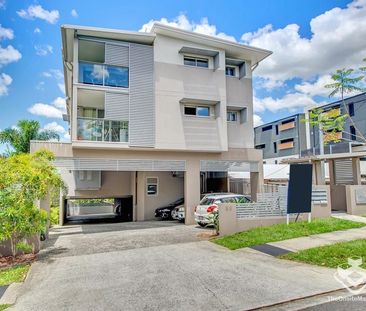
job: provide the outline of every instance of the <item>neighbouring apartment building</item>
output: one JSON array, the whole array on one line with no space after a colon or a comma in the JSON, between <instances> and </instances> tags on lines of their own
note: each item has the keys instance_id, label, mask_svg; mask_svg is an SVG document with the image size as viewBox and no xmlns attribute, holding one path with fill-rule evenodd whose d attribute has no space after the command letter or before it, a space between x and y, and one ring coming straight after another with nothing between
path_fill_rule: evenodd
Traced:
<instances>
[{"instance_id":1,"label":"neighbouring apartment building","mask_svg":"<svg viewBox=\"0 0 366 311\"><path fill-rule=\"evenodd\" d=\"M315 107L309 107L302 113L289 116L285 118L264 124L254 129L255 141L255 148L263 151L263 158L265 163L272 164L280 163L284 158L297 158L303 156L316 155L320 155L319 140L319 127L304 121L309 118L309 112L315 108ZM348 114L352 119L346 118L344 126L344 131L337 133L340 142L324 144L324 154L351 152L364 149L364 141L361 136L366 137L366 93L362 93L351 97L345 98L344 103L340 100L324 105L316 107L321 109L323 113L327 113L331 112L333 116L344 114Z\"/></svg>"},{"instance_id":2,"label":"neighbouring apartment building","mask_svg":"<svg viewBox=\"0 0 366 311\"><path fill-rule=\"evenodd\" d=\"M302 150L306 149L306 130L304 120L305 113L300 113L285 118L261 125L254 129L255 137L255 148L261 150L262 149L264 162L270 164L278 164L282 159L292 157L299 157Z\"/></svg>"},{"instance_id":3,"label":"neighbouring apartment building","mask_svg":"<svg viewBox=\"0 0 366 311\"><path fill-rule=\"evenodd\" d=\"M262 151L254 149L252 71L265 58L270 55L270 51L243 45L218 38L191 32L155 23L150 32L146 33L66 25L61 27L63 59L67 108L65 119L69 122L71 143L43 142L32 141L31 152L46 147L57 155L55 163L68 187L67 193L61 193L61 223L73 215L80 213L78 201L99 200L98 208L101 216L119 212L124 221L136 221L153 219L155 209L184 197L186 212L186 223L193 223L194 207L199 203L201 192L228 190L227 172L232 171L250 172L253 196L261 181L262 171ZM96 214L95 206L90 203L85 213Z\"/></svg>"},{"instance_id":4,"label":"neighbouring apartment building","mask_svg":"<svg viewBox=\"0 0 366 311\"><path fill-rule=\"evenodd\" d=\"M340 100L324 105L317 107L321 108L324 113L332 112L332 115L340 115L347 114L352 118L352 122L349 117L345 120L344 129L343 131L338 133L338 138L341 142L325 144L324 149L324 153L339 153L352 151L352 148L361 145L359 144L365 142L362 136L366 138L366 93L361 93L344 99L344 103ZM319 154L319 130L318 126L311 126L307 123L307 149L302 151L302 155ZM309 107L306 112L307 116L309 112L313 107Z\"/></svg>"}]
</instances>

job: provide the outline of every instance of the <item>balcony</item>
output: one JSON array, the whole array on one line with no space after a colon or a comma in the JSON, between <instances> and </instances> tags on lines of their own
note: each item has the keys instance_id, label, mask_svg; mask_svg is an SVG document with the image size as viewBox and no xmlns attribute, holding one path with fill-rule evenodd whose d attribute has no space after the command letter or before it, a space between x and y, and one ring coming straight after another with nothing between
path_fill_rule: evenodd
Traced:
<instances>
[{"instance_id":1,"label":"balcony","mask_svg":"<svg viewBox=\"0 0 366 311\"><path fill-rule=\"evenodd\" d=\"M92 118L79 117L77 120L77 139L84 141L107 142L128 142L128 121L122 121L102 119Z\"/></svg>"},{"instance_id":2,"label":"balcony","mask_svg":"<svg viewBox=\"0 0 366 311\"><path fill-rule=\"evenodd\" d=\"M79 83L87 84L92 85L113 87L128 88L129 86L129 69L126 67L115 66L83 61L84 62L79 62Z\"/></svg>"},{"instance_id":3,"label":"balcony","mask_svg":"<svg viewBox=\"0 0 366 311\"><path fill-rule=\"evenodd\" d=\"M291 129L295 128L295 122L294 121L285 123L279 125L279 130L280 132Z\"/></svg>"},{"instance_id":4,"label":"balcony","mask_svg":"<svg viewBox=\"0 0 366 311\"><path fill-rule=\"evenodd\" d=\"M281 143L278 145L278 149L280 150L283 150L290 149L294 147L294 142L292 141L289 141Z\"/></svg>"}]
</instances>

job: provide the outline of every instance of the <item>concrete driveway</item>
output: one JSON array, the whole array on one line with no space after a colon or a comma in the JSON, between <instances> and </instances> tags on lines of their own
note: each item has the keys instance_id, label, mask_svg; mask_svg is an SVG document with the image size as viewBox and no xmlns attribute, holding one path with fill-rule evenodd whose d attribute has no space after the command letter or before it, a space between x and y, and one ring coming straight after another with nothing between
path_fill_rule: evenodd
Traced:
<instances>
[{"instance_id":1,"label":"concrete driveway","mask_svg":"<svg viewBox=\"0 0 366 311\"><path fill-rule=\"evenodd\" d=\"M50 238L38 261L33 265L14 307L8 310L208 310L244 310L268 305L340 288L339 284L333 279L333 270L300 264L277 259L250 249L231 251L207 241L208 232L194 226L187 226L169 222L145 222L137 223L75 226L53 229Z\"/></svg>"}]
</instances>

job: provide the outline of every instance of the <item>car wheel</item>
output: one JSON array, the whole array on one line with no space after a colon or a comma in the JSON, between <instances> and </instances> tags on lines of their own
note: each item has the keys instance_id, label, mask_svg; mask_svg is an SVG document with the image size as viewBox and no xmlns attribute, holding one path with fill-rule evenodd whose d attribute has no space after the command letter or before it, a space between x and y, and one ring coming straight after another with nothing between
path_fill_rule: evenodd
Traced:
<instances>
[{"instance_id":1,"label":"car wheel","mask_svg":"<svg viewBox=\"0 0 366 311\"><path fill-rule=\"evenodd\" d=\"M198 225L202 227L205 227L206 225L206 224L199 222L198 221Z\"/></svg>"}]
</instances>

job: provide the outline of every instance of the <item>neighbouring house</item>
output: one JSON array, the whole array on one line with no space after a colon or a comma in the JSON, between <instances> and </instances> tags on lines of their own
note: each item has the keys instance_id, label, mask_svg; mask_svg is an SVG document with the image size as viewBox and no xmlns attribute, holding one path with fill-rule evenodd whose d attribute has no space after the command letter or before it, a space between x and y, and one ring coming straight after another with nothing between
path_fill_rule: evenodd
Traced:
<instances>
[{"instance_id":1,"label":"neighbouring house","mask_svg":"<svg viewBox=\"0 0 366 311\"><path fill-rule=\"evenodd\" d=\"M306 126L304 121L305 113L300 113L268 123L259 126L254 129L255 141L255 148L263 151L263 159L266 164L279 164L282 160L286 158L299 157L302 150L306 149Z\"/></svg>"},{"instance_id":2,"label":"neighbouring house","mask_svg":"<svg viewBox=\"0 0 366 311\"><path fill-rule=\"evenodd\" d=\"M71 143L46 142L32 141L31 152L45 147L56 154L55 164L59 169L68 187L67 194L61 194L61 224L77 215L106 217L119 212L121 221L140 221L153 219L155 209L184 197L187 225L194 222L194 208L199 202L202 193L214 191L229 191L228 171L250 172L252 193L254 198L262 179L262 151L254 149L252 71L272 52L213 37L183 30L156 23L148 33L65 25L61 27L64 72L67 101L67 113L63 118L69 122Z\"/></svg>"}]
</instances>

